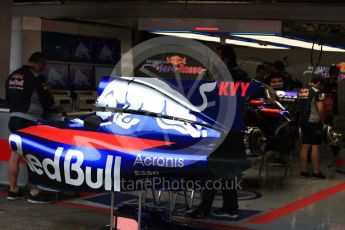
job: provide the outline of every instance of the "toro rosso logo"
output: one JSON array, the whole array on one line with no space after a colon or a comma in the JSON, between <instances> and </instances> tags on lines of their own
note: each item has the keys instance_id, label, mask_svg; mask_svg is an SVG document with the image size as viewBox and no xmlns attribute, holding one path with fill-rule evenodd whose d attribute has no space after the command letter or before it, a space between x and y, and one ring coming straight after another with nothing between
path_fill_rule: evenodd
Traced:
<instances>
[{"instance_id":1,"label":"toro rosso logo","mask_svg":"<svg viewBox=\"0 0 345 230\"><path fill-rule=\"evenodd\" d=\"M9 143L12 149L22 156L24 157L30 171L41 176L44 174L51 180L64 183L65 184L73 186L82 186L85 182L87 186L93 189L99 189L103 187L105 191L120 191L120 181L121 157L117 156L108 155L104 165L99 168L88 166L82 166L84 162L84 155L81 151L74 149L67 149L67 151L62 147L58 147L55 152L53 159L47 158L39 159L38 157L28 153L24 155L23 148L22 139L19 135L11 134L9 138Z\"/></svg>"}]
</instances>

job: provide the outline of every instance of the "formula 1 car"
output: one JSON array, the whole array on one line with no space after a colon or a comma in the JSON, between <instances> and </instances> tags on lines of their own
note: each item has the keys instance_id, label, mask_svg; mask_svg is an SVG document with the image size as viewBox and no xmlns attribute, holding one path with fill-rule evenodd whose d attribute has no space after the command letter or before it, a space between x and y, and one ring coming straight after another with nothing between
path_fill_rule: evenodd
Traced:
<instances>
[{"instance_id":1,"label":"formula 1 car","mask_svg":"<svg viewBox=\"0 0 345 230\"><path fill-rule=\"evenodd\" d=\"M141 187L130 187L133 182L149 178L182 178L187 179L199 178L211 172L207 165L208 157L221 138L222 133L226 132L225 127L215 120L201 112L199 107L193 105L184 97L173 89L166 83L157 79L135 78L123 78L106 78L101 82L95 112L89 115L79 118L57 122L41 122L35 126L20 130L9 137L9 142L12 149L24 157L27 163L30 183L52 190L93 191L112 191L141 190ZM242 172L250 166L250 162L243 159L231 161L227 164L230 169L228 174L232 176Z\"/></svg>"},{"instance_id":2,"label":"formula 1 car","mask_svg":"<svg viewBox=\"0 0 345 230\"><path fill-rule=\"evenodd\" d=\"M296 102L298 98L298 92L292 91L284 91L280 90L274 91L270 86L263 84L262 89L256 92L256 94L250 96L245 107L247 126L251 126L253 124L260 128L261 135L266 137L266 151L276 151L286 155L294 148L296 140L300 137L300 133L298 121L298 106ZM335 157L336 157L340 149L339 145L343 135L333 127L326 123L323 130L324 142L329 145ZM334 166L335 162L330 167ZM258 148L260 146L254 145Z\"/></svg>"},{"instance_id":3,"label":"formula 1 car","mask_svg":"<svg viewBox=\"0 0 345 230\"><path fill-rule=\"evenodd\" d=\"M18 131L10 135L9 140L10 147L24 158L27 164L30 183L40 188L56 191L99 192L117 192L153 189L183 189L187 187L186 183L207 178L211 175L228 178L233 178L249 168L251 164L246 155L261 154L265 151L265 136L258 126L260 118L253 118L253 114L283 120L288 112L267 94L267 88L259 82L222 84L231 86L229 96L220 96L220 82L184 82L182 90L177 87L178 83L151 78L107 77L101 81L94 111L88 115L63 121L42 121L36 125ZM229 133L242 133L246 151L239 155L232 152L242 143L229 141ZM226 151L225 158L214 157L213 153L219 151ZM189 92L188 89L196 89L188 100L182 92ZM227 121L228 116L232 118L231 122Z\"/></svg>"},{"instance_id":4,"label":"formula 1 car","mask_svg":"<svg viewBox=\"0 0 345 230\"><path fill-rule=\"evenodd\" d=\"M285 148L280 142L276 144L274 138L281 137L280 141L287 139L280 134L290 126L289 114L265 85L253 81L246 92L238 90L234 95L236 107L220 110L217 106L223 102L230 103L232 99L219 96L219 83L201 81L192 87L185 81L183 85L188 88L196 88L200 90L190 99L202 105L195 106L175 88L173 83L151 78L108 77L101 80L95 111L89 115L83 117L53 122L41 122L35 126L20 130L9 137L11 149L23 156L27 163L30 183L52 190L93 191L118 191L141 190L145 187L133 187L133 182L155 178L174 179L199 179L212 174L220 174L231 179L249 168L251 164L246 155L236 156L230 151L237 146L230 146L226 137L230 130L243 133L247 155L262 154L266 149L266 138L269 147ZM227 125L225 120L217 121L220 113L226 111L233 111L233 122ZM229 149L225 160L212 157L212 153L218 149ZM161 187L161 183L155 183L154 189ZM208 107L208 103L217 105ZM226 168L226 173L219 170Z\"/></svg>"},{"instance_id":5,"label":"formula 1 car","mask_svg":"<svg viewBox=\"0 0 345 230\"><path fill-rule=\"evenodd\" d=\"M275 91L269 86L263 83L261 89L254 94L249 96L245 105L245 119L247 127L255 126L259 128L262 136L266 137L266 142L265 151L275 151L286 154L293 148L298 129L297 121L293 111L293 103L288 104L284 103L288 100L292 102L297 98L297 92L291 92Z\"/></svg>"}]
</instances>

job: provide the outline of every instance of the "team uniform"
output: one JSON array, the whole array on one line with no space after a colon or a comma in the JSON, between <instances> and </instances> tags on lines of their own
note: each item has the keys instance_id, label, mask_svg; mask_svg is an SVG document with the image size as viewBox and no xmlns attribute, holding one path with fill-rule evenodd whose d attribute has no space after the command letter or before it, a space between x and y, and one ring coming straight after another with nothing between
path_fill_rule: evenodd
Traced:
<instances>
[{"instance_id":1,"label":"team uniform","mask_svg":"<svg viewBox=\"0 0 345 230\"><path fill-rule=\"evenodd\" d=\"M24 66L12 73L8 78L6 82L6 100L10 108L10 119L8 125L11 132L19 130L36 124L39 119L41 119L44 109L49 107L49 106L53 105L54 101L52 96L49 92L44 85L45 81L44 76L39 74L39 73L29 66Z\"/></svg>"},{"instance_id":2,"label":"team uniform","mask_svg":"<svg viewBox=\"0 0 345 230\"><path fill-rule=\"evenodd\" d=\"M314 87L309 87L301 89L298 95L299 118L300 126L302 133L302 144L320 145L322 141L322 132L323 124L316 104L320 101L324 101L324 95L321 91Z\"/></svg>"}]
</instances>

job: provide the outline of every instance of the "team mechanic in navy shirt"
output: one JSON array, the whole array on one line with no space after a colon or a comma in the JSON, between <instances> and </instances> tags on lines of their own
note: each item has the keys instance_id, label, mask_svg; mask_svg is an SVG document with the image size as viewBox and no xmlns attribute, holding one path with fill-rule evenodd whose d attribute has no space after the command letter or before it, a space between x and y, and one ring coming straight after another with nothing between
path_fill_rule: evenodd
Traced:
<instances>
[{"instance_id":1,"label":"team mechanic in navy shirt","mask_svg":"<svg viewBox=\"0 0 345 230\"><path fill-rule=\"evenodd\" d=\"M40 72L45 68L46 62L45 56L39 52L34 52L29 59L29 64L22 67L13 72L7 79L6 84L6 100L10 108L10 118L8 126L11 132L12 132L35 125L39 119L41 119L45 109L53 105L54 100L48 89L44 76ZM17 187L17 179L19 171L19 164L20 156L16 153L12 151L8 164L8 174L10 187L7 198L9 200L15 200L23 198L23 192ZM28 195L28 202L35 203L49 203L53 200L48 196L44 196L39 190L32 188Z\"/></svg>"}]
</instances>

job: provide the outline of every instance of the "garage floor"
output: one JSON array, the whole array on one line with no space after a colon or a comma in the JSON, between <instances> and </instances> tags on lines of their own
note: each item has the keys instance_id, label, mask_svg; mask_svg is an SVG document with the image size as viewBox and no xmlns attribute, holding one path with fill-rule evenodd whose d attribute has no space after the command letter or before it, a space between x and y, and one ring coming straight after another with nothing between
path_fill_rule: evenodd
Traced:
<instances>
[{"instance_id":1,"label":"garage floor","mask_svg":"<svg viewBox=\"0 0 345 230\"><path fill-rule=\"evenodd\" d=\"M345 197L345 175L335 172L334 168L328 169L327 165L333 160L329 159L323 159L323 172L329 177L325 180L315 180L299 178L299 171L298 158L294 156L294 165L293 174L284 180L283 176L282 169L270 167L270 174L268 178L259 183L247 174L244 178L245 186L257 191L263 195L257 199L240 201L240 208L245 209L252 209L262 211L254 217L250 217L238 223L233 223L234 226L240 226L252 229L331 229L336 230L345 229L344 207Z\"/></svg>"},{"instance_id":2,"label":"garage floor","mask_svg":"<svg viewBox=\"0 0 345 230\"><path fill-rule=\"evenodd\" d=\"M217 219L211 218L204 221L193 221L187 220L183 217L183 212L176 212L178 222L189 223L193 225L206 227L210 229L310 229L323 229L338 230L345 229L345 220L344 216L345 208L345 174L336 173L333 168L328 170L327 166L332 160L328 152L324 149L323 172L328 176L328 180L315 180L299 178L299 171L298 158L295 152L293 159L293 168L287 177L283 176L284 172L283 168L275 166L269 166L269 174L267 178L263 173L263 178L258 181L257 176L258 171L257 167L250 169L242 179L243 191L239 192L241 218L236 221L229 221L225 219ZM8 229L12 230L19 229L52 230L57 229L72 230L97 229L109 223L109 213L108 206L110 198L108 194L86 194L79 198L72 197L51 205L32 205L23 200L10 202L6 200L6 193L0 191L0 229ZM135 203L137 198L133 195L122 195L118 194L117 197L120 202ZM221 202L221 194L216 199L215 206L219 206ZM7 188L1 187L3 191Z\"/></svg>"}]
</instances>

